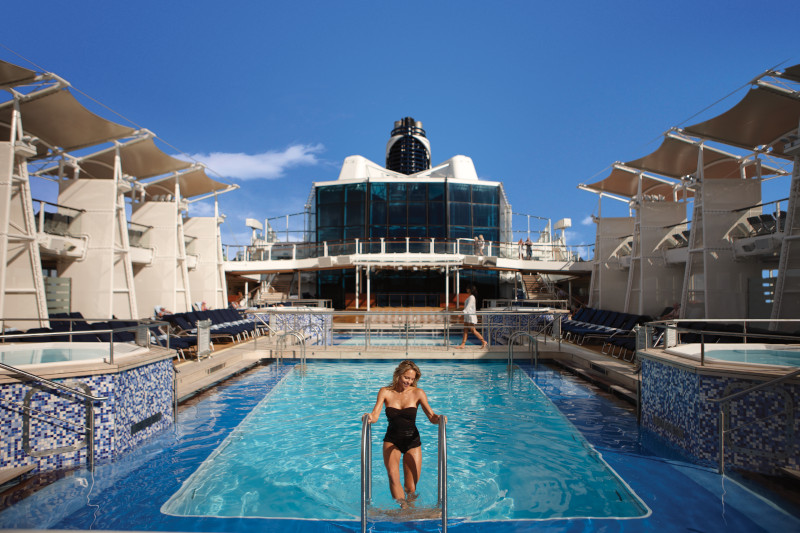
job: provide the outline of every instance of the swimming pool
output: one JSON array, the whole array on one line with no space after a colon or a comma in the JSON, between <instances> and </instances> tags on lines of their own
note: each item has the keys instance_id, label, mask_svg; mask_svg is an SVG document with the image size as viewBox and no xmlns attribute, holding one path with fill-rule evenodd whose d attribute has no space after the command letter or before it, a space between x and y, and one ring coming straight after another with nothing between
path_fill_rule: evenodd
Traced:
<instances>
[{"instance_id":1,"label":"swimming pool","mask_svg":"<svg viewBox=\"0 0 800 533\"><path fill-rule=\"evenodd\" d=\"M109 356L109 343L87 342L64 343L58 342L50 342L48 343L0 345L0 362L12 366L19 366L39 364L49 364L79 361L101 361ZM114 343L114 351L115 357L139 354L147 352L147 348L125 343Z\"/></svg>"},{"instance_id":2,"label":"swimming pool","mask_svg":"<svg viewBox=\"0 0 800 533\"><path fill-rule=\"evenodd\" d=\"M764 365L788 367L800 367L800 346L796 345L745 344L706 344L704 350L706 359L729 362L742 363L756 365ZM700 360L701 345L693 343L666 349L667 353L678 355L696 360Z\"/></svg>"},{"instance_id":3,"label":"swimming pool","mask_svg":"<svg viewBox=\"0 0 800 533\"><path fill-rule=\"evenodd\" d=\"M220 531L243 532L255 529L266 531L358 531L358 520L310 520L173 516L162 513L160 508L269 395L281 390L275 387L292 367L270 365L236 378L202 397L182 405L176 430L163 432L135 451L97 467L94 477L82 470L48 486L0 513L0 527L188 531ZM649 516L619 520L612 518L559 518L508 521L450 521L452 531L517 531L531 529L546 531L623 531L627 532L680 531L787 531L800 529L800 522L772 503L753 494L729 478L721 478L712 470L689 463L677 452L667 448L636 424L635 415L628 406L597 395L586 384L542 366L536 371L526 364L509 385L515 391L517 381L528 375L580 434L580 438L597 452L653 513ZM374 400L372 386L386 383L388 376L375 374L367 387L355 382L347 393L370 398L366 407L360 399L354 407L354 441L351 448L336 452L358 454L358 414L369 409ZM440 525L439 520L396 524L385 522L370 525L377 531L436 531ZM450 439L459 412L442 400L433 407L450 416ZM435 459L426 448L423 478L435 482ZM437 363L420 362L424 374L421 384L431 394L434 390L428 382ZM376 499L383 488L381 464L377 463L374 490ZM306 459L335 465L329 472L337 474L338 461L316 455ZM465 362L458 369L466 374L484 362ZM434 447L435 435L423 433L423 441ZM463 408L473 409L481 403L478 396ZM283 491L299 481L289 477ZM451 466L451 486L459 484ZM540 451L532 448L525 456L535 457ZM340 366L349 368L357 365L348 361ZM436 428L419 424L424 432ZM292 457L291 448L281 457ZM308 365L312 373L317 360ZM382 435L376 427L375 440ZM450 463L456 459L451 449ZM455 503L451 489L451 506Z\"/></svg>"},{"instance_id":4,"label":"swimming pool","mask_svg":"<svg viewBox=\"0 0 800 533\"><path fill-rule=\"evenodd\" d=\"M432 407L448 415L449 473L451 477L449 515L470 520L547 519L558 517L641 517L650 512L526 375L518 372L510 380L504 363L469 365L444 362L425 365L423 379ZM360 436L360 412L371 410L377 390L390 380L396 361L362 364L316 363L306 372L293 372L246 417L161 509L164 513L185 516L209 516L332 519L357 519L360 511L360 456L356 447ZM418 419L428 465L419 483L417 507L433 507L436 503L436 429L420 412ZM381 440L387 424L384 416L373 429L374 506L380 509L396 508L389 493L381 458Z\"/></svg>"}]
</instances>

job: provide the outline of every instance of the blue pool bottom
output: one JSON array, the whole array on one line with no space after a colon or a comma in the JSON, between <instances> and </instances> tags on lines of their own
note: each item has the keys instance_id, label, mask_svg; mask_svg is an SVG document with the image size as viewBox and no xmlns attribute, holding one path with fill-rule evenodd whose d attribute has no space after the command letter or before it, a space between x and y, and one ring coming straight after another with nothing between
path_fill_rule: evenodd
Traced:
<instances>
[{"instance_id":1,"label":"blue pool bottom","mask_svg":"<svg viewBox=\"0 0 800 533\"><path fill-rule=\"evenodd\" d=\"M160 531L217 531L242 532L257 529L264 531L359 531L358 521L323 521L174 517L159 513L160 506L278 382L290 366L277 367L272 365L234 380L181 409L178 427L155 437L144 446L117 461L98 466L93 480L85 471L47 487L0 514L0 527L30 528L147 530ZM564 519L532 521L467 522L449 521L450 530L470 532L541 530L546 531L596 531L647 532L680 531L784 532L800 530L800 522L728 479L718 476L713 470L688 463L676 452L663 448L659 440L640 429L630 408L596 395L580 381L543 367L535 372L527 365L520 365L553 402L652 510L652 516L640 519ZM369 523L372 531L438 531L439 520L402 523Z\"/></svg>"}]
</instances>

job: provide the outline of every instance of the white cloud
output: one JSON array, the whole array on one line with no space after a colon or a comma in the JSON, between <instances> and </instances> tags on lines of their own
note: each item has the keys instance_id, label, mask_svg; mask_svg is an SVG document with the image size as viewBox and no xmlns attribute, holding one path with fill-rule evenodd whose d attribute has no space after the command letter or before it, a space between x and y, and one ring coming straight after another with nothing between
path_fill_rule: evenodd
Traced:
<instances>
[{"instance_id":1,"label":"white cloud","mask_svg":"<svg viewBox=\"0 0 800 533\"><path fill-rule=\"evenodd\" d=\"M315 165L320 163L317 154L323 151L324 147L320 144L308 145L299 144L290 146L281 152L272 150L257 154L212 152L208 154L199 153L188 156L207 165L211 171L225 177L245 180L252 179L276 179L282 177L287 169L302 165Z\"/></svg>"},{"instance_id":2,"label":"white cloud","mask_svg":"<svg viewBox=\"0 0 800 533\"><path fill-rule=\"evenodd\" d=\"M199 217L213 216L214 212L214 207L213 203L205 202L194 202L189 205L189 215Z\"/></svg>"},{"instance_id":3,"label":"white cloud","mask_svg":"<svg viewBox=\"0 0 800 533\"><path fill-rule=\"evenodd\" d=\"M582 225L591 225L594 223L593 216L591 215L589 215L585 217L581 222Z\"/></svg>"}]
</instances>

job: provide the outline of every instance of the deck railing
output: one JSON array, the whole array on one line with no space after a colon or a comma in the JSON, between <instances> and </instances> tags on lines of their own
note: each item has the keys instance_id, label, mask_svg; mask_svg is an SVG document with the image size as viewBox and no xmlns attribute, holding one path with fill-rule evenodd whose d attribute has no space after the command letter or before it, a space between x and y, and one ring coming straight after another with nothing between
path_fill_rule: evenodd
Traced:
<instances>
[{"instance_id":1,"label":"deck railing","mask_svg":"<svg viewBox=\"0 0 800 533\"><path fill-rule=\"evenodd\" d=\"M456 239L415 238L407 237L399 239L382 238L376 239L357 239L341 241L301 242L277 242L252 245L223 245L225 260L230 261L270 261L293 260L350 255L407 254L422 254L467 255L531 261L591 261L594 244L566 245L558 242L534 243L531 249L535 251L528 256L527 251L520 252L519 243L485 241L482 246L471 239L462 238Z\"/></svg>"},{"instance_id":2,"label":"deck railing","mask_svg":"<svg viewBox=\"0 0 800 533\"><path fill-rule=\"evenodd\" d=\"M246 310L246 314L255 316L258 323L267 323L273 336L278 339L287 332L299 333L308 345L325 346L346 346L354 349L376 347L388 349L452 349L462 341L464 326L463 310L448 311L442 310L387 309L364 311L339 311L323 308L270 307ZM491 346L506 346L515 332L523 332L536 336L560 338L560 321L555 318L568 312L564 309L542 307L518 309L483 309L475 313L478 317L477 330ZM469 333L470 340L474 342L475 336ZM530 345L529 349L534 350L537 346ZM282 344L281 350L288 349Z\"/></svg>"}]
</instances>

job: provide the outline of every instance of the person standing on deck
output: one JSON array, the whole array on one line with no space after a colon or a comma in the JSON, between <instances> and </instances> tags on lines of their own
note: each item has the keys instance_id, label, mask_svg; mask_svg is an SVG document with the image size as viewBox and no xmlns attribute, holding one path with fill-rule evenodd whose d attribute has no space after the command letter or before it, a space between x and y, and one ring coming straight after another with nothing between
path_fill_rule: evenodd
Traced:
<instances>
[{"instance_id":1,"label":"person standing on deck","mask_svg":"<svg viewBox=\"0 0 800 533\"><path fill-rule=\"evenodd\" d=\"M458 348L464 348L467 340L469 331L471 331L482 343L481 348L485 348L488 344L477 330L476 327L478 321L477 319L476 300L477 290L473 284L467 290L469 296L465 302L463 311L464 315L464 326L462 342Z\"/></svg>"}]
</instances>

